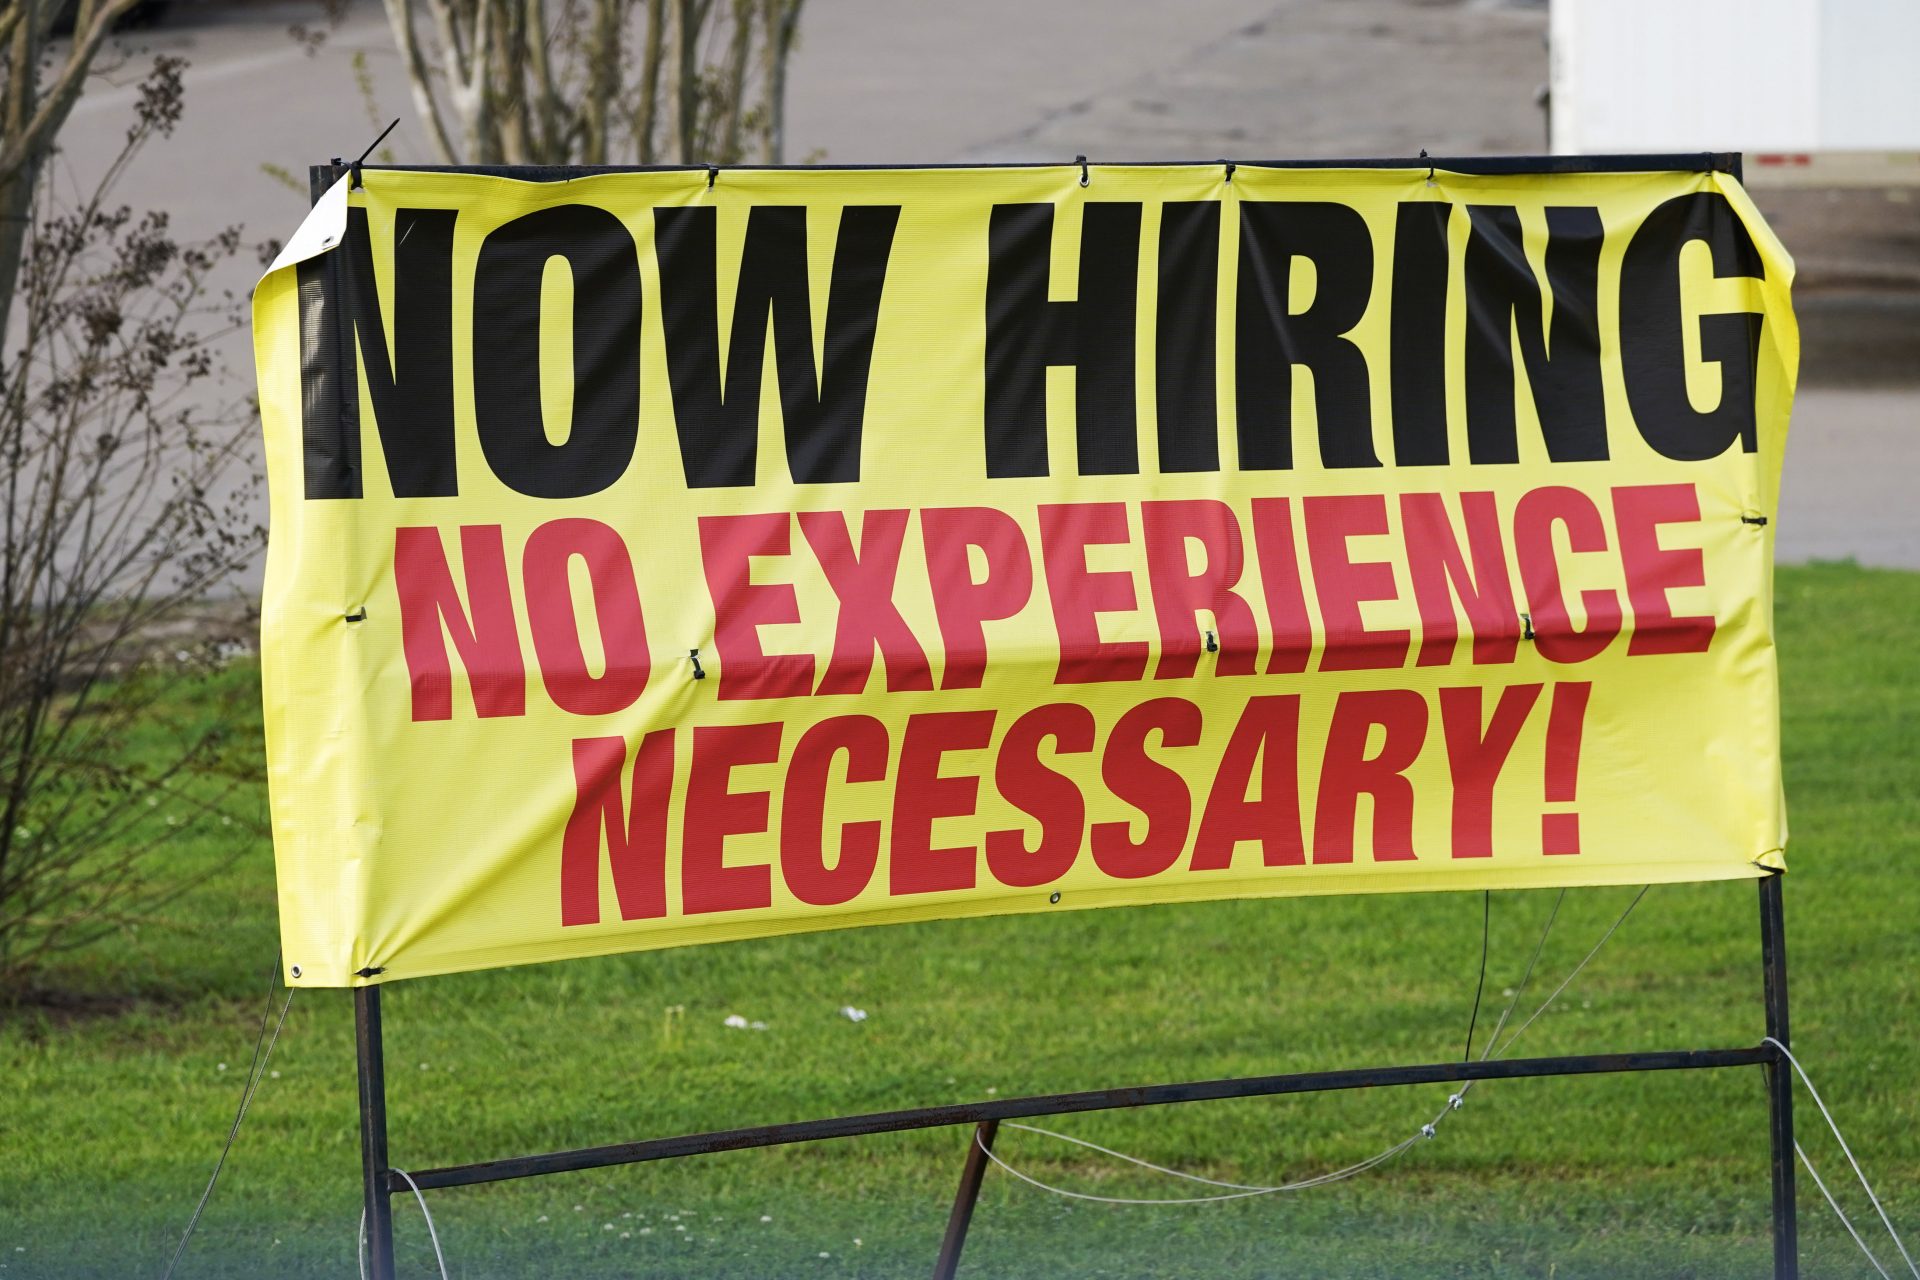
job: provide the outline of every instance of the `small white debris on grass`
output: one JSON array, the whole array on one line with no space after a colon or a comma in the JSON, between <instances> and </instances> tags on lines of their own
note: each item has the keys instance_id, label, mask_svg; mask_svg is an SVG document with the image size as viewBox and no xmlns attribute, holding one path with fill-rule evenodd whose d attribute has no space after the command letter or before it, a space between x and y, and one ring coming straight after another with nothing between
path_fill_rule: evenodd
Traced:
<instances>
[{"instance_id":1,"label":"small white debris on grass","mask_svg":"<svg viewBox=\"0 0 1920 1280\"><path fill-rule=\"evenodd\" d=\"M216 1066L216 1071L223 1072L228 1069L228 1064L224 1062L219 1062Z\"/></svg>"},{"instance_id":2,"label":"small white debris on grass","mask_svg":"<svg viewBox=\"0 0 1920 1280\"><path fill-rule=\"evenodd\" d=\"M653 1228L649 1227L641 1227L639 1230L639 1234L644 1235L652 1234Z\"/></svg>"},{"instance_id":3,"label":"small white debris on grass","mask_svg":"<svg viewBox=\"0 0 1920 1280\"><path fill-rule=\"evenodd\" d=\"M549 1221L548 1215L542 1214L537 1217L536 1221L542 1223Z\"/></svg>"},{"instance_id":4,"label":"small white debris on grass","mask_svg":"<svg viewBox=\"0 0 1920 1280\"><path fill-rule=\"evenodd\" d=\"M868 1016L867 1011L851 1005L841 1006L839 1011L841 1015L851 1022L858 1023L867 1020Z\"/></svg>"},{"instance_id":5,"label":"small white debris on grass","mask_svg":"<svg viewBox=\"0 0 1920 1280\"><path fill-rule=\"evenodd\" d=\"M755 1031L764 1031L768 1029L768 1023L757 1020L750 1023L750 1028Z\"/></svg>"},{"instance_id":6,"label":"small white debris on grass","mask_svg":"<svg viewBox=\"0 0 1920 1280\"><path fill-rule=\"evenodd\" d=\"M772 1222L772 1217L769 1215L762 1214L759 1219L762 1224Z\"/></svg>"},{"instance_id":7,"label":"small white debris on grass","mask_svg":"<svg viewBox=\"0 0 1920 1280\"><path fill-rule=\"evenodd\" d=\"M831 1253L827 1251L820 1251L818 1256L823 1259L831 1258Z\"/></svg>"},{"instance_id":8,"label":"small white debris on grass","mask_svg":"<svg viewBox=\"0 0 1920 1280\"><path fill-rule=\"evenodd\" d=\"M729 1028L738 1029L746 1029L749 1024L747 1019L737 1014L729 1014L723 1021L723 1025Z\"/></svg>"}]
</instances>

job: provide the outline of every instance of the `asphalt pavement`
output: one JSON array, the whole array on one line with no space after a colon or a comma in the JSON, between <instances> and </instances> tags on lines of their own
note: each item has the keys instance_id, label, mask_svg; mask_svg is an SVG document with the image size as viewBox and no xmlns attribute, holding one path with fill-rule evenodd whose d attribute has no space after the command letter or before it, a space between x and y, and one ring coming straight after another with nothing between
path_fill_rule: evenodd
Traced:
<instances>
[{"instance_id":1,"label":"asphalt pavement","mask_svg":"<svg viewBox=\"0 0 1920 1280\"><path fill-rule=\"evenodd\" d=\"M1547 75L1544 4L1497 0L809 0L790 74L789 159L849 163L1097 158L1127 160L1539 151L1545 128L1534 94ZM429 162L379 4L355 0L316 53L288 34L292 25L325 26L318 3L177 0L161 25L122 38L123 57L92 84L64 135L59 182L77 184L106 164L123 137L139 71L154 52L188 58L186 111L176 139L147 151L122 179L121 200L168 210L185 236L239 223L253 240L287 236L306 210L305 166L362 150L389 118L403 118L389 145L401 162ZM1851 557L1865 564L1920 568L1920 505L1910 495L1920 468L1920 289L1920 208L1874 192L1822 201L1780 196L1782 235L1803 266L1807 358L1790 443L1777 546L1781 560ZM252 378L246 336L228 344L235 390ZM245 290L258 267L250 259L232 264L222 285ZM1863 255L1855 228L1862 209L1879 236ZM1865 260L1878 272L1825 271L1819 264Z\"/></svg>"}]
</instances>

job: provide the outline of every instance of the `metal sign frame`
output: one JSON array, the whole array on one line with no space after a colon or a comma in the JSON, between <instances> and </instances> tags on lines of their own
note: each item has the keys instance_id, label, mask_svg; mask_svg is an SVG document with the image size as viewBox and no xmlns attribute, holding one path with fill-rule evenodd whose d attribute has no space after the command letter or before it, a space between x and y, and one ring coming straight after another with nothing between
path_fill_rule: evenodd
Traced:
<instances>
[{"instance_id":1,"label":"metal sign frame","mask_svg":"<svg viewBox=\"0 0 1920 1280\"><path fill-rule=\"evenodd\" d=\"M1799 1280L1791 1075L1785 1047L1790 1045L1781 874L1772 873L1758 880L1765 1040L1747 1048L1718 1048L1432 1063L1143 1085L922 1107L700 1133L482 1161L400 1174L389 1161L379 986L354 989L364 1199L369 1267L373 1280L394 1280L392 1195L690 1156L865 1135L971 1124L975 1127L932 1275L935 1280L954 1280L997 1129L1001 1121L1178 1103L1461 1081L1760 1066L1764 1071L1769 1112L1774 1280Z\"/></svg>"},{"instance_id":2,"label":"metal sign frame","mask_svg":"<svg viewBox=\"0 0 1920 1280\"><path fill-rule=\"evenodd\" d=\"M997 1130L1002 1121L1165 1104L1443 1082L1760 1066L1765 1076L1769 1121L1774 1280L1799 1280L1785 928L1780 873L1758 880L1765 1040L1746 1048L1719 1048L1433 1063L1154 1084L921 1107L699 1133L491 1160L402 1173L389 1160L380 986L353 989L367 1264L372 1280L393 1280L395 1267L391 1197L406 1193L721 1152L929 1128L974 1125L934 1272L934 1280L954 1280ZM1667 155L1440 158L1259 162L1262 168L1430 167L1471 174L1514 174L1674 171L1742 173L1738 153L1692 153ZM642 172L642 167L367 166L373 168L493 174L531 180L566 180L597 172ZM314 200L358 164L337 160L310 170ZM843 169L978 167L970 165L826 166ZM332 259L323 269L327 294L336 295ZM651 166L647 168L714 172L707 166Z\"/></svg>"}]
</instances>

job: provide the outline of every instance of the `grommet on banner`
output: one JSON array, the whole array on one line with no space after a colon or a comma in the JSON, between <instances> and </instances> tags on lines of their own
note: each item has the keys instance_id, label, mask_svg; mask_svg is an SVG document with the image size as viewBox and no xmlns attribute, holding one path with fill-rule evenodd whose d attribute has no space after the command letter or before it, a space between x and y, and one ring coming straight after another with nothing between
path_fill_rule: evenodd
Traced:
<instances>
[{"instance_id":1,"label":"grommet on banner","mask_svg":"<svg viewBox=\"0 0 1920 1280\"><path fill-rule=\"evenodd\" d=\"M364 162L399 123L399 118L395 118L374 140L350 166L350 179L349 190L354 191L364 190L361 168Z\"/></svg>"},{"instance_id":2,"label":"grommet on banner","mask_svg":"<svg viewBox=\"0 0 1920 1280\"><path fill-rule=\"evenodd\" d=\"M688 651L693 670L693 679L701 680L707 677L699 661L699 649L695 648Z\"/></svg>"},{"instance_id":3,"label":"grommet on banner","mask_svg":"<svg viewBox=\"0 0 1920 1280\"><path fill-rule=\"evenodd\" d=\"M1236 163L1229 160L1222 159L1221 163L1223 164L1225 172L1224 180L1226 184L1231 184L1237 167Z\"/></svg>"},{"instance_id":4,"label":"grommet on banner","mask_svg":"<svg viewBox=\"0 0 1920 1280\"><path fill-rule=\"evenodd\" d=\"M1079 165L1081 172L1079 185L1084 188L1090 186L1090 178L1087 157L1083 155L1078 155L1075 162Z\"/></svg>"},{"instance_id":5,"label":"grommet on banner","mask_svg":"<svg viewBox=\"0 0 1920 1280\"><path fill-rule=\"evenodd\" d=\"M718 166L709 164L707 167L707 187L710 191L714 187L719 171Z\"/></svg>"}]
</instances>

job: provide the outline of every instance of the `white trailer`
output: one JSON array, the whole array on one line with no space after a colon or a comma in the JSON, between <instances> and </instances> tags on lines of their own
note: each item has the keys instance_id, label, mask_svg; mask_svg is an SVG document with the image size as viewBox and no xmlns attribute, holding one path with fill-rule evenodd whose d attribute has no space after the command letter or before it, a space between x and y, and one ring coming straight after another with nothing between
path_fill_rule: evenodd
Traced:
<instances>
[{"instance_id":1,"label":"white trailer","mask_svg":"<svg viewBox=\"0 0 1920 1280\"><path fill-rule=\"evenodd\" d=\"M1712 151L1744 151L1749 184L1920 186L1920 0L1551 0L1549 129L1552 151L1564 154Z\"/></svg>"}]
</instances>

